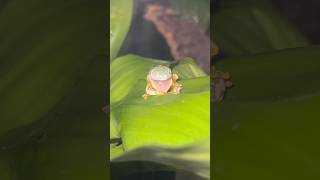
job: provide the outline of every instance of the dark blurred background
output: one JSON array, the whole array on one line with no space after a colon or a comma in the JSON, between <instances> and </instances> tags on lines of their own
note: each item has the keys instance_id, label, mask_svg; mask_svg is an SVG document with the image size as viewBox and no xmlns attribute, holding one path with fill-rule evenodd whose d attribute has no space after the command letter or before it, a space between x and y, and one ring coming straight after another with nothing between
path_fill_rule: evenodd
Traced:
<instances>
[{"instance_id":1,"label":"dark blurred background","mask_svg":"<svg viewBox=\"0 0 320 180\"><path fill-rule=\"evenodd\" d=\"M314 43L319 43L320 41L320 1L318 0L273 0L274 3L279 10L292 22Z\"/></svg>"},{"instance_id":2,"label":"dark blurred background","mask_svg":"<svg viewBox=\"0 0 320 180\"><path fill-rule=\"evenodd\" d=\"M278 9L280 13L284 16L292 23L306 36L307 36L310 41L317 44L320 42L320 1L318 0L269 0L274 6L274 7ZM217 10L224 0L213 0L213 6L212 11L213 9L213 15L216 10Z\"/></svg>"},{"instance_id":3,"label":"dark blurred background","mask_svg":"<svg viewBox=\"0 0 320 180\"><path fill-rule=\"evenodd\" d=\"M211 10L211 19L216 19L211 24L211 31L217 31L211 39L215 40L220 48L220 52L217 59L219 61L219 57L245 55L284 49L289 48L301 47L319 43L320 39L320 25L319 21L320 17L320 1L316 0L218 0L213 0ZM172 55L165 39L158 31L153 23L145 20L144 15L147 5L160 1L154 0L135 0L134 15L132 20L131 27L119 55L131 54L135 54L147 57L168 60L173 60ZM237 8L234 12L229 13L232 8Z\"/></svg>"},{"instance_id":4,"label":"dark blurred background","mask_svg":"<svg viewBox=\"0 0 320 180\"><path fill-rule=\"evenodd\" d=\"M134 8L134 12L130 28L127 36L119 53L119 56L127 54L133 54L140 55L145 57L156 58L166 60L173 60L172 56L164 38L157 30L153 23L145 20L144 17L145 10L147 5L154 2L150 0L135 0Z\"/></svg>"}]
</instances>

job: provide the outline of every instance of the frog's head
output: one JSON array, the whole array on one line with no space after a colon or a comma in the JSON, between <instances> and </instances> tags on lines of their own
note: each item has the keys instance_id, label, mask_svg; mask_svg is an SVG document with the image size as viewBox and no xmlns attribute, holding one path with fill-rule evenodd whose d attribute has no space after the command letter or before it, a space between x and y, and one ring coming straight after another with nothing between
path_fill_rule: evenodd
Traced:
<instances>
[{"instance_id":1,"label":"frog's head","mask_svg":"<svg viewBox=\"0 0 320 180\"><path fill-rule=\"evenodd\" d=\"M148 81L151 83L152 87L158 91L165 93L168 92L172 84L172 73L170 68L166 66L160 65L158 65L151 69L148 76Z\"/></svg>"}]
</instances>

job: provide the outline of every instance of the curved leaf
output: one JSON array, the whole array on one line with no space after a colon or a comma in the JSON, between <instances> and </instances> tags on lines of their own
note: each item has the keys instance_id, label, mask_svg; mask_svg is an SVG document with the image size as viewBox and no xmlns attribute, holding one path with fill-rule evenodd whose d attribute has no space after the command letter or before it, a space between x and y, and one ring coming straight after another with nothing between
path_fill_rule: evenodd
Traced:
<instances>
[{"instance_id":1,"label":"curved leaf","mask_svg":"<svg viewBox=\"0 0 320 180\"><path fill-rule=\"evenodd\" d=\"M124 40L129 29L132 17L133 7L133 0L111 0L110 3L110 60L112 61L117 55L121 47Z\"/></svg>"},{"instance_id":2,"label":"curved leaf","mask_svg":"<svg viewBox=\"0 0 320 180\"><path fill-rule=\"evenodd\" d=\"M320 46L312 46L310 47L292 49L265 54L261 54L248 57L225 59L216 65L216 66L229 72L232 76L233 87L229 89L225 97L225 101L275 101L295 97L304 96L307 94L313 94L320 91L319 80L316 78L320 76L320 62L318 59L320 56Z\"/></svg>"},{"instance_id":3,"label":"curved leaf","mask_svg":"<svg viewBox=\"0 0 320 180\"><path fill-rule=\"evenodd\" d=\"M11 156L0 156L0 179L21 179L102 179L107 177L105 166L105 115L101 110L106 102L106 66L105 58L99 64L95 64L97 57L101 56L105 57L105 5L104 1L91 1L87 0L71 1L58 0L54 1L32 0L28 1L18 0L10 0L5 3L1 2L0 23L0 112L0 133L1 139L0 148L9 152ZM37 122L45 122L45 128L39 130ZM93 66L94 70L90 69L87 75L87 70Z\"/></svg>"},{"instance_id":4,"label":"curved leaf","mask_svg":"<svg viewBox=\"0 0 320 180\"><path fill-rule=\"evenodd\" d=\"M113 113L112 111L110 114L110 139L114 138L118 138L119 136L119 129L117 125L117 122Z\"/></svg>"},{"instance_id":5,"label":"curved leaf","mask_svg":"<svg viewBox=\"0 0 320 180\"><path fill-rule=\"evenodd\" d=\"M157 60L155 59L145 58L133 55L127 55L118 58L113 62L111 63L110 82L110 103L111 105L116 102L119 101L127 95L131 90L135 84L138 80L145 79L147 75L149 70L155 65L161 64L168 66L171 64L177 62L172 62ZM186 58L179 61L179 62L175 69L179 70L179 74L180 78L189 78L196 77L205 76L205 73L198 67L195 64L190 58Z\"/></svg>"},{"instance_id":6,"label":"curved leaf","mask_svg":"<svg viewBox=\"0 0 320 180\"><path fill-rule=\"evenodd\" d=\"M213 169L214 178L221 179L272 179L276 180L287 179L320 179L318 168L320 146L316 143L320 134L318 129L319 125L320 87L318 76L320 78L319 46L304 48L300 48L245 58L236 58L221 62L220 66L232 73L235 86L229 90L225 100L215 106L215 116L214 150L216 154Z\"/></svg>"},{"instance_id":7,"label":"curved leaf","mask_svg":"<svg viewBox=\"0 0 320 180\"><path fill-rule=\"evenodd\" d=\"M145 82L139 83L135 87L141 91L137 91L123 102L119 108L115 109L120 120L120 132L123 139L123 145L126 150L146 145L161 145L171 147L185 145L199 141L208 138L210 131L210 122L209 99L210 95L209 84L209 77L180 81L180 83L184 85L184 92L178 95L171 95L156 97L150 97L146 101L142 97L144 90ZM200 81L204 84L200 84L196 81ZM203 88L200 89L196 86L198 85ZM196 89L192 89L194 86Z\"/></svg>"},{"instance_id":8,"label":"curved leaf","mask_svg":"<svg viewBox=\"0 0 320 180\"><path fill-rule=\"evenodd\" d=\"M1 39L0 46L0 97L1 101L0 106L0 136L18 127L28 125L41 118L55 106L72 87L76 81L90 63L93 58L104 52L105 42L102 38L104 33L103 22L103 9L100 3L83 0L71 3L60 0L51 2L36 0L29 1L17 0L10 0L3 8L0 15L0 35Z\"/></svg>"},{"instance_id":9,"label":"curved leaf","mask_svg":"<svg viewBox=\"0 0 320 180\"><path fill-rule=\"evenodd\" d=\"M210 155L209 147L210 125L210 80L208 76L189 59L181 60L173 67L173 71L177 73L180 77L179 83L183 84L183 90L179 95L151 96L146 100L142 98L146 84L145 78L151 68L158 64L169 65L173 63L171 62L147 59L136 56L125 56L114 61L111 65L111 98L114 105L111 110L114 114L119 124L120 136L122 139L122 143L121 147L112 147L125 150L115 155L111 155L113 160L119 158L128 161L136 160L157 162L172 166L178 169L187 170L205 177L209 177L209 169ZM195 167L198 161L201 165L201 170ZM181 149L181 156L174 154ZM111 150L111 153L116 153L120 150ZM164 152L163 156L157 154ZM198 148L203 149L200 153ZM142 157L144 153L145 158Z\"/></svg>"},{"instance_id":10,"label":"curved leaf","mask_svg":"<svg viewBox=\"0 0 320 180\"><path fill-rule=\"evenodd\" d=\"M106 102L106 89L105 64L106 66L105 58L97 59L88 67L88 70L81 79L58 105L42 119L47 122L45 128L36 134L28 138L26 142L6 151L14 152L11 160L14 164L13 169L17 175L17 179L30 179L34 180L53 179L83 180L88 179L104 179L108 178L107 169L105 166L106 152L106 134L105 127L106 115L102 110Z\"/></svg>"}]
</instances>

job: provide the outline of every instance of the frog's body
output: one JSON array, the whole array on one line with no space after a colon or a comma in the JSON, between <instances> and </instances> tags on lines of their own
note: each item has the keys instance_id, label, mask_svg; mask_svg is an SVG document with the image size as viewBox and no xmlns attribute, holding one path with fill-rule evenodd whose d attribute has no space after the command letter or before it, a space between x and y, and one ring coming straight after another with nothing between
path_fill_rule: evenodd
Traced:
<instances>
[{"instance_id":1,"label":"frog's body","mask_svg":"<svg viewBox=\"0 0 320 180\"><path fill-rule=\"evenodd\" d=\"M158 65L151 69L147 77L147 84L145 92L143 96L144 100L145 98L146 100L149 95L154 95L158 96L160 95L164 95L168 93L177 94L179 94L182 88L182 84L177 83L178 75L174 73L172 73L170 68L167 67L162 65Z\"/></svg>"}]
</instances>

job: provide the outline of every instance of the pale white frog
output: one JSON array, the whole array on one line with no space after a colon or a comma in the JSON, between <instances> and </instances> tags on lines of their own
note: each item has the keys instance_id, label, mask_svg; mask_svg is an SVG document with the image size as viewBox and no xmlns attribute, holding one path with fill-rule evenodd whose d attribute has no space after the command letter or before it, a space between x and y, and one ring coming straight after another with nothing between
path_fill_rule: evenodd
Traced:
<instances>
[{"instance_id":1,"label":"pale white frog","mask_svg":"<svg viewBox=\"0 0 320 180\"><path fill-rule=\"evenodd\" d=\"M150 95L156 95L154 96L164 95L169 93L174 94L179 94L182 88L183 88L181 84L177 83L178 75L172 72L170 68L166 66L160 65L156 65L158 66L153 67L149 72L146 79L147 80L147 84L143 98L146 99Z\"/></svg>"}]
</instances>

